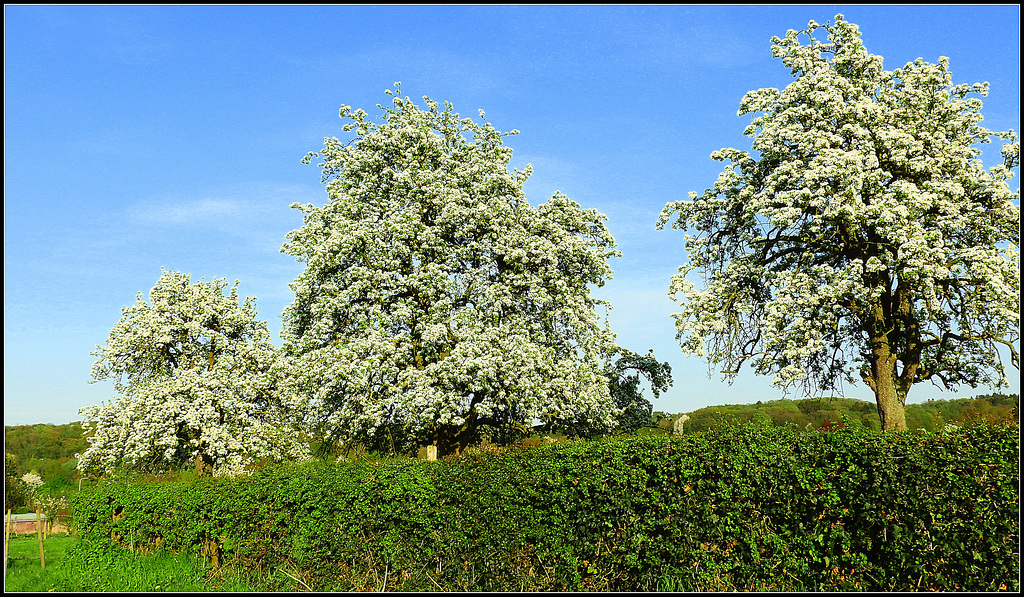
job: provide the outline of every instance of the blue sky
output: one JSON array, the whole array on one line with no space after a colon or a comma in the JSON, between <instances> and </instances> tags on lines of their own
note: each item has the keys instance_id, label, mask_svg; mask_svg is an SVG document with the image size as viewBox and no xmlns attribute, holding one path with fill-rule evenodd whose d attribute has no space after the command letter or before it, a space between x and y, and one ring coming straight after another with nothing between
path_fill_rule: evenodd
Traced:
<instances>
[{"instance_id":1,"label":"blue sky","mask_svg":"<svg viewBox=\"0 0 1024 597\"><path fill-rule=\"evenodd\" d=\"M240 293L253 296L277 343L290 283L302 266L278 251L287 232L301 226L301 213L288 207L293 201L322 205L326 198L316 167L299 163L304 154L322 148L324 136L343 136L337 110L343 103L374 112L396 80L405 95L451 101L460 113L475 117L479 108L499 130L519 129L522 134L507 139L517 169L531 162L535 173L525 189L532 204L542 203L556 190L604 214L624 256L614 261L615 277L599 294L614 304L611 323L623 346L670 362L676 385L655 402L655 410L686 412L712 404L745 403L782 397L768 379L745 372L730 386L698 359L683 357L675 340L668 280L685 258L681 231L653 229L664 204L711 186L722 166L707 156L721 147L750 148L737 109L745 91L789 84L789 70L770 56L770 37L842 14L861 29L866 46L892 69L920 57L932 63L948 55L955 83L991 82L982 112L989 130L1019 129L1019 7L1015 5L915 6L295 6L226 7L5 6L4 417L5 425L80 421L78 409L113 397L111 383L88 384L95 345L104 343L122 308L150 289L164 268L192 273L193 279L240 279ZM922 384L912 390L910 402L974 395L988 388L950 393ZM846 396L874 400L866 386L847 387ZM983 155L987 167L998 162L998 143ZM1019 392L1019 373L1010 367L1011 391Z\"/></svg>"}]
</instances>

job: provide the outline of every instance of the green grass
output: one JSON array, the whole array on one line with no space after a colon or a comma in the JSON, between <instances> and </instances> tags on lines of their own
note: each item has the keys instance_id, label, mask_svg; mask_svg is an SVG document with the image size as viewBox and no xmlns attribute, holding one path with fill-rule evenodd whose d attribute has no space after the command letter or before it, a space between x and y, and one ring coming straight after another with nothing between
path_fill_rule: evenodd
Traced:
<instances>
[{"instance_id":1,"label":"green grass","mask_svg":"<svg viewBox=\"0 0 1024 597\"><path fill-rule=\"evenodd\" d=\"M228 569L214 573L198 556L165 552L146 555L134 554L109 542L78 541L70 535L51 535L44 540L45 569L41 566L38 542L36 535L11 537L5 582L5 591L124 591L128 592L167 591L185 592L234 591L246 592L261 591L269 583L241 576ZM291 587L278 585L278 590Z\"/></svg>"}]
</instances>

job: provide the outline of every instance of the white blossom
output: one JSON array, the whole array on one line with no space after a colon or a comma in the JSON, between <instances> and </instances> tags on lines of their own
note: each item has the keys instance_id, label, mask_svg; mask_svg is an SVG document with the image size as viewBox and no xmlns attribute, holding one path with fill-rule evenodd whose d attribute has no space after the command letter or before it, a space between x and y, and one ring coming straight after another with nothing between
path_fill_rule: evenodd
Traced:
<instances>
[{"instance_id":1,"label":"white blossom","mask_svg":"<svg viewBox=\"0 0 1024 597\"><path fill-rule=\"evenodd\" d=\"M357 132L349 143L325 138L325 148L307 159L319 157L329 200L325 206L292 205L304 213L304 226L290 233L282 250L307 266L291 286L297 297L284 313L284 346L295 362L291 383L309 398L313 410L335 439L367 441L377 434L401 431L421 442L435 442L443 454L466 446L480 425L503 427L572 420L611 424L614 416L600 360L614 349L614 336L601 326L596 309L604 304L591 296L588 285L601 286L611 272L607 260L617 253L601 213L581 207L559 192L538 207L530 206L521 189L532 170L508 171L512 150L502 144L504 134L425 97L425 111L396 90L381 124L368 119L366 113L343 106L344 130Z\"/></svg>"},{"instance_id":2,"label":"white blossom","mask_svg":"<svg viewBox=\"0 0 1024 597\"><path fill-rule=\"evenodd\" d=\"M682 414L673 420L673 434L678 435L683 435L685 427L685 423L690 420L690 416L687 414Z\"/></svg>"},{"instance_id":3,"label":"white blossom","mask_svg":"<svg viewBox=\"0 0 1024 597\"><path fill-rule=\"evenodd\" d=\"M307 454L293 421L298 405L281 391L278 382L281 367L264 321L256 321L255 298L248 298L240 305L236 283L225 296L226 280L191 283L189 274L164 271L149 295L149 303L140 294L135 305L122 309L122 318L110 332L107 346L97 346L92 374L94 381L110 379L119 393L113 402L82 408L89 445L77 464L82 471L109 471L119 466L149 470L195 461L202 472L205 468L237 470L245 464L262 458L283 459L302 458Z\"/></svg>"},{"instance_id":4,"label":"white blossom","mask_svg":"<svg viewBox=\"0 0 1024 597\"><path fill-rule=\"evenodd\" d=\"M1019 164L1019 145L1014 131L994 133L980 126L981 101L968 94L986 95L987 84L953 85L945 56L935 65L919 59L893 71L884 71L882 57L867 53L856 26L837 16L834 24L816 24L772 39L772 53L790 68L795 80L782 90L757 89L742 99L739 115L757 114L746 129L756 156L729 147L712 153L712 159L729 162L711 189L665 206L658 223L687 231L684 241L689 260L671 280L670 293L683 307L674 317L683 353L705 356L731 377L749 360L757 373L774 375L775 384L829 390L861 378L876 392L884 429L905 427L902 408L911 384L927 380L947 386L1005 385L1005 373L998 349L1006 349L1019 369L1019 195L1006 184ZM1003 147L1004 164L984 170L976 146L995 136L1010 142ZM827 31L827 42L814 37L818 28ZM703 288L687 278L700 272Z\"/></svg>"},{"instance_id":5,"label":"white blossom","mask_svg":"<svg viewBox=\"0 0 1024 597\"><path fill-rule=\"evenodd\" d=\"M21 476L22 481L27 487L30 493L34 494L43 484L44 482L40 475L34 472L29 472Z\"/></svg>"}]
</instances>

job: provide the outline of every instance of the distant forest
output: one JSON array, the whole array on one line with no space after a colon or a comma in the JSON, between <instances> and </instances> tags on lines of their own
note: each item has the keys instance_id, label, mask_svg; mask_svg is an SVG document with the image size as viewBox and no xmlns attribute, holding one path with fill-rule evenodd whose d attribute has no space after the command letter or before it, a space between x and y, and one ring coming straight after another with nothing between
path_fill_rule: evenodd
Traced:
<instances>
[{"instance_id":1,"label":"distant forest","mask_svg":"<svg viewBox=\"0 0 1024 597\"><path fill-rule=\"evenodd\" d=\"M681 426L682 433L698 433L729 421L742 422L758 421L778 426L793 426L807 431L834 428L842 425L880 429L875 403L839 397L792 400L783 399L744 405L709 406L686 414L689 418ZM70 486L78 480L75 455L84 451L87 446L81 422L62 425L41 424L5 427L5 452L13 457L9 460L18 475L33 471L40 475L51 490ZM948 424L961 425L977 421L992 424L1019 423L1019 395L988 394L966 399L940 400L906 406L908 426L912 430L918 429L935 430ZM643 429L639 433L672 433L674 422L684 415L654 411L649 428Z\"/></svg>"},{"instance_id":2,"label":"distant forest","mask_svg":"<svg viewBox=\"0 0 1024 597\"><path fill-rule=\"evenodd\" d=\"M792 426L806 430L830 429L845 425L880 430L876 403L847 398L824 397L807 399L784 399L740 405L709 406L686 414L689 418L682 426L682 433L696 433L708 430L727 421L744 422L759 421L776 426ZM919 404L908 404L905 409L909 430L925 429L931 432L948 424L959 425L980 422L991 424L1019 423L1019 395L987 394L970 398L946 400L932 400ZM674 423L682 414L671 414L655 411L652 418L659 429L672 430Z\"/></svg>"},{"instance_id":3,"label":"distant forest","mask_svg":"<svg viewBox=\"0 0 1024 597\"><path fill-rule=\"evenodd\" d=\"M5 453L14 457L9 462L13 465L19 475L34 471L51 487L69 485L78 478L75 455L85 450L88 445L80 422L61 425L43 424L16 426L5 426Z\"/></svg>"}]
</instances>

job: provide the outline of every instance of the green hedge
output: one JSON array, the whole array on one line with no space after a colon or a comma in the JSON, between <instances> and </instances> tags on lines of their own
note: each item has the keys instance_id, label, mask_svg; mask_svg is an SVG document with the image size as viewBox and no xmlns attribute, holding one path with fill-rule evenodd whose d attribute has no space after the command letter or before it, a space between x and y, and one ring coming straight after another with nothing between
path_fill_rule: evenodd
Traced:
<instances>
[{"instance_id":1,"label":"green hedge","mask_svg":"<svg viewBox=\"0 0 1024 597\"><path fill-rule=\"evenodd\" d=\"M1019 428L976 426L943 433L913 432L898 434L849 429L811 434L764 426L748 425L675 438L635 437L551 445L428 462L409 460L334 464L316 463L262 469L245 478L155 483L109 481L74 499L74 524L84 536L109 536L137 549L197 550L215 545L221 561L252 570L280 569L318 589L485 590L1019 590Z\"/></svg>"}]
</instances>

